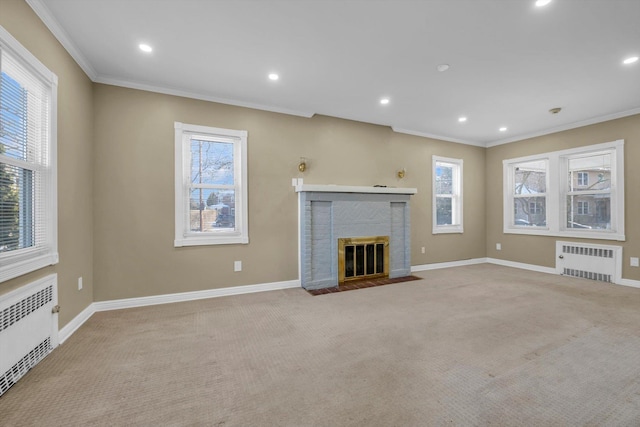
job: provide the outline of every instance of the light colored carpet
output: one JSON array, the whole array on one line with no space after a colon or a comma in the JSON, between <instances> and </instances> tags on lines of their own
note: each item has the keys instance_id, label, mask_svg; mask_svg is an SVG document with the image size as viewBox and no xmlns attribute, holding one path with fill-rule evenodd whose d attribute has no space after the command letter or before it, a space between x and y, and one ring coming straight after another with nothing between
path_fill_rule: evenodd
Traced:
<instances>
[{"instance_id":1,"label":"light colored carpet","mask_svg":"<svg viewBox=\"0 0 640 427\"><path fill-rule=\"evenodd\" d=\"M488 265L478 265L418 273L422 280L313 297L301 288L99 313L0 398L0 425L5 426L161 426L588 426L640 426L640 289Z\"/></svg>"}]
</instances>

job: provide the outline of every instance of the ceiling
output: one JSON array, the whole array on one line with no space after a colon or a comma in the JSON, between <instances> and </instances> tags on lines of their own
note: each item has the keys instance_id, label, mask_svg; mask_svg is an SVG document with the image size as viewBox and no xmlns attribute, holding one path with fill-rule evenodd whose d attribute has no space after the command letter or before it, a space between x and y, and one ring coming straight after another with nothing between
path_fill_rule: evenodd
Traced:
<instances>
[{"instance_id":1,"label":"ceiling","mask_svg":"<svg viewBox=\"0 0 640 427\"><path fill-rule=\"evenodd\" d=\"M318 114L390 126L396 131L482 146L489 146L624 116L640 113L640 61L625 66L623 59L640 54L640 0L554 0L545 7L536 7L532 0L87 0L26 0L93 81L305 116ZM154 47L150 54L138 50L140 42ZM441 63L450 65L446 72L436 70ZM559 114L548 113L554 106L563 108ZM270 72L280 75L276 82L268 78ZM384 96L390 100L385 106L379 102Z\"/></svg>"}]
</instances>

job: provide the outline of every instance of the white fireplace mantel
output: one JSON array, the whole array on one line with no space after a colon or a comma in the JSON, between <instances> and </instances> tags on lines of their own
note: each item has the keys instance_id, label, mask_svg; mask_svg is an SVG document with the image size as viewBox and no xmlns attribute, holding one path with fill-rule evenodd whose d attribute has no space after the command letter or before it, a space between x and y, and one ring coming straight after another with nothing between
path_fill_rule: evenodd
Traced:
<instances>
[{"instance_id":1,"label":"white fireplace mantel","mask_svg":"<svg viewBox=\"0 0 640 427\"><path fill-rule=\"evenodd\" d=\"M407 194L411 195L417 193L417 188L411 188L382 187L366 186L354 186L332 185L301 184L303 185L295 185L295 192L318 192L341 193L362 193L385 194Z\"/></svg>"}]
</instances>

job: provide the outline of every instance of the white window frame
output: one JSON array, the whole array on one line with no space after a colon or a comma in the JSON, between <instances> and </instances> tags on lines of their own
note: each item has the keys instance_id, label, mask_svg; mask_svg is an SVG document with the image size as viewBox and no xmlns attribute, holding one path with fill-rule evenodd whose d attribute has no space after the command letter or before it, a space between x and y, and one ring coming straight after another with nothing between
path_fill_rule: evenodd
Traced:
<instances>
[{"instance_id":1,"label":"white window frame","mask_svg":"<svg viewBox=\"0 0 640 427\"><path fill-rule=\"evenodd\" d=\"M615 141L523 157L503 160L503 233L508 234L524 234L625 241L624 216L624 139ZM569 190L568 175L568 163L571 158L601 153L611 153L611 228L606 230L595 229L589 230L566 227L566 197ZM515 226L514 221L514 166L520 163L540 160L545 160L547 164L546 215L546 226L535 227L531 226Z\"/></svg>"},{"instance_id":2,"label":"white window frame","mask_svg":"<svg viewBox=\"0 0 640 427\"><path fill-rule=\"evenodd\" d=\"M536 197L545 199L544 207L546 207L545 216L548 225L549 221L549 213L550 197L549 199L550 187L549 159L545 157L532 156L515 159L511 159L505 166L503 161L504 179L503 177L505 196L505 207L504 211L505 225L505 231L507 228L507 223L509 229L515 232L521 232L518 230L523 230L525 234L531 234L527 232L533 227L515 224L516 209L514 207L516 197ZM515 195L515 176L516 168L525 163L542 161L545 165L545 185L546 189L545 193L537 193L533 195ZM510 207L507 213L506 198L509 198ZM541 228L548 230L549 226ZM536 226L536 230L541 229Z\"/></svg>"},{"instance_id":3,"label":"white window frame","mask_svg":"<svg viewBox=\"0 0 640 427\"><path fill-rule=\"evenodd\" d=\"M432 158L432 234L457 233L464 233L463 220L463 160L459 159L444 157L433 155ZM437 225L437 207L436 198L444 196L436 194L436 169L438 163L443 163L452 166L453 170L452 183L452 224L448 225Z\"/></svg>"},{"instance_id":4,"label":"white window frame","mask_svg":"<svg viewBox=\"0 0 640 427\"><path fill-rule=\"evenodd\" d=\"M58 78L8 32L0 25L0 51L4 51L15 60L36 79L41 81L45 86L49 96L48 113L48 122L39 146L42 151L47 153L46 157L42 155L39 163L20 164L21 160L3 159L4 163L20 167L26 167L32 170L37 170L38 182L35 189L34 212L34 218L42 220L38 227L43 227L43 234L34 243L32 247L12 251L0 254L0 283L59 262L58 248L57 187L57 94Z\"/></svg>"},{"instance_id":5,"label":"white window frame","mask_svg":"<svg viewBox=\"0 0 640 427\"><path fill-rule=\"evenodd\" d=\"M174 247L205 245L234 244L249 244L248 227L247 144L248 131L242 130L234 130L174 122L175 132L175 238ZM235 209L236 218L234 230L221 229L214 232L199 233L191 232L189 227L190 149L191 135L199 135L206 138L234 143L234 171Z\"/></svg>"}]
</instances>

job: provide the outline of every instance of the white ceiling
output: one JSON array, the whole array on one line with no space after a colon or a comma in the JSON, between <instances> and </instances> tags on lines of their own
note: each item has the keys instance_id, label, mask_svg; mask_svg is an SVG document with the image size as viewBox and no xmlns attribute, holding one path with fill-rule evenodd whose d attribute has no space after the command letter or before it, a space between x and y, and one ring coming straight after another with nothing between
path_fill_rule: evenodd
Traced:
<instances>
[{"instance_id":1,"label":"white ceiling","mask_svg":"<svg viewBox=\"0 0 640 427\"><path fill-rule=\"evenodd\" d=\"M84 0L26 0L94 81L306 116L319 114L390 126L397 131L484 146L488 146L640 112L640 62L623 66L623 58L640 55L640 0L553 0L547 7L537 8L531 0ZM146 55L137 48L144 41L155 49ZM273 82L266 77L271 71L280 74L280 80ZM447 72L438 72L435 66L445 63L451 65ZM553 116L547 110L561 106L562 112ZM383 96L390 99L388 106L378 103ZM465 123L458 123L459 116L469 117Z\"/></svg>"}]
</instances>

